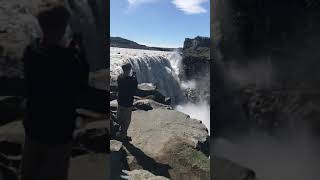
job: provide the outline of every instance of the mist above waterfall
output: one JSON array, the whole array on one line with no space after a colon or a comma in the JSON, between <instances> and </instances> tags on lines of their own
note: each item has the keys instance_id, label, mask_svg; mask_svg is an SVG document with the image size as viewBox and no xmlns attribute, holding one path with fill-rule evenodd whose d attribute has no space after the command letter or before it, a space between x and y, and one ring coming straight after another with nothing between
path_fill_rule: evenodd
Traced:
<instances>
[{"instance_id":1,"label":"mist above waterfall","mask_svg":"<svg viewBox=\"0 0 320 180\"><path fill-rule=\"evenodd\" d=\"M210 106L207 102L203 101L200 102L196 103L188 103L180 105L177 105L175 108L176 110L184 113L189 115L191 118L201 120L208 129L210 135Z\"/></svg>"}]
</instances>

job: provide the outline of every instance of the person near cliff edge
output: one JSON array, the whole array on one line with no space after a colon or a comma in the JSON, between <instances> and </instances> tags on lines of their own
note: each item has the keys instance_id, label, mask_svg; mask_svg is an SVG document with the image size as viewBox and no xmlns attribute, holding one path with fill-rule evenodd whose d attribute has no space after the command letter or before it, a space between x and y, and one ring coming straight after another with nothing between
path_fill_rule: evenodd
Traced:
<instances>
[{"instance_id":1,"label":"person near cliff edge","mask_svg":"<svg viewBox=\"0 0 320 180\"><path fill-rule=\"evenodd\" d=\"M117 120L121 127L119 138L120 141L131 141L131 138L127 136L127 131L129 127L131 120L132 109L134 96L136 94L138 82L134 71L131 76L132 66L130 63L127 63L122 66L123 73L119 75L117 80L118 86L118 99Z\"/></svg>"},{"instance_id":2,"label":"person near cliff edge","mask_svg":"<svg viewBox=\"0 0 320 180\"><path fill-rule=\"evenodd\" d=\"M37 18L43 34L42 38L38 39L26 48L23 57L26 86L27 108L26 117L23 121L26 136L25 141L21 166L21 180L68 180L69 161L72 145L73 132L75 128L76 108L76 100L80 93L85 93L88 83L89 68L85 58L80 39L75 37L70 44L63 43L63 39L69 21L70 13L65 7L54 7L41 12L38 14Z\"/></svg>"}]
</instances>

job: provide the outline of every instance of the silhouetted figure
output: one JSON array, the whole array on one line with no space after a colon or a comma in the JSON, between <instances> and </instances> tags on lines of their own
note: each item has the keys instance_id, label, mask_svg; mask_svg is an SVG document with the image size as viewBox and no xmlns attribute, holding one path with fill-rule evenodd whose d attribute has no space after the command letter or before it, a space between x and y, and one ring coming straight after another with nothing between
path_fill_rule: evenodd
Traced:
<instances>
[{"instance_id":1,"label":"silhouetted figure","mask_svg":"<svg viewBox=\"0 0 320 180\"><path fill-rule=\"evenodd\" d=\"M23 60L24 62L26 86L27 88L27 115L23 123L25 129L26 137L21 168L21 180L68 180L69 157L71 152L73 132L75 127L76 109L76 97L87 88L88 82L88 65L84 58L80 39L77 35L69 46L62 43L63 39L70 14L64 7L55 7L40 13L37 17L43 33L43 39L38 39L26 48Z\"/></svg>"},{"instance_id":2,"label":"silhouetted figure","mask_svg":"<svg viewBox=\"0 0 320 180\"><path fill-rule=\"evenodd\" d=\"M124 141L129 141L132 139L131 138L127 136L127 131L129 127L131 120L132 108L134 97L133 97L136 93L138 84L137 79L134 72L130 76L132 67L130 63L126 64L122 66L123 73L119 75L118 80L117 78L118 88L118 97L117 102L118 100L117 118L119 125L120 123L121 128L119 140Z\"/></svg>"}]
</instances>

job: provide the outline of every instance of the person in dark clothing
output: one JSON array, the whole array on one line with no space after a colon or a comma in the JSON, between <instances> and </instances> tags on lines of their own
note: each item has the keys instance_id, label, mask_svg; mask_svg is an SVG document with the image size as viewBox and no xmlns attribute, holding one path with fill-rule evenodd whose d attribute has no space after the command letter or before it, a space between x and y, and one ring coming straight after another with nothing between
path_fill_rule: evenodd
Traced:
<instances>
[{"instance_id":1,"label":"person in dark clothing","mask_svg":"<svg viewBox=\"0 0 320 180\"><path fill-rule=\"evenodd\" d=\"M118 80L117 78L118 88L118 100L117 119L120 124L121 128L120 135L120 140L125 141L129 141L132 139L131 138L127 136L127 131L129 127L131 120L132 108L134 97L133 97L136 93L138 84L137 79L134 72L133 75L130 75L132 68L131 63L126 64L122 66L123 73L119 75Z\"/></svg>"},{"instance_id":2,"label":"person in dark clothing","mask_svg":"<svg viewBox=\"0 0 320 180\"><path fill-rule=\"evenodd\" d=\"M76 102L77 96L84 92L88 86L88 82L89 68L85 58L79 38L76 38L68 45L61 43L64 36L70 13L63 7L54 7L54 8L41 12L37 17L43 33L43 39L38 39L26 48L23 59L26 85L27 105L27 115L23 122L26 135L22 162L21 167L21 179L24 180L67 180L68 176L69 158L71 151L71 147L73 132L75 128L76 108Z\"/></svg>"}]
</instances>

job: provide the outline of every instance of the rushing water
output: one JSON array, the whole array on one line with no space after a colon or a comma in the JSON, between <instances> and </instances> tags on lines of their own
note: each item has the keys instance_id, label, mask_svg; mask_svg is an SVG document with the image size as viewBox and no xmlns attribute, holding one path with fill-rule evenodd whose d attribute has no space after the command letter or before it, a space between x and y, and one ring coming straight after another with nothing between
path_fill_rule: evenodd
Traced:
<instances>
[{"instance_id":1,"label":"rushing water","mask_svg":"<svg viewBox=\"0 0 320 180\"><path fill-rule=\"evenodd\" d=\"M198 85L197 81L193 80L186 82L183 81L179 78L182 72L182 58L178 52L171 52L157 51L143 50L119 48L111 48L111 83L115 83L115 79L121 72L121 65L126 62L131 63L133 67L133 71L136 72L138 83L151 83L155 85L161 93L168 97L171 97L176 110L188 114L192 118L200 120L205 124L208 129L210 129L210 108L208 103L204 101L199 102L195 104L193 103L187 102L184 96L184 90L187 88L202 88L196 86Z\"/></svg>"}]
</instances>

